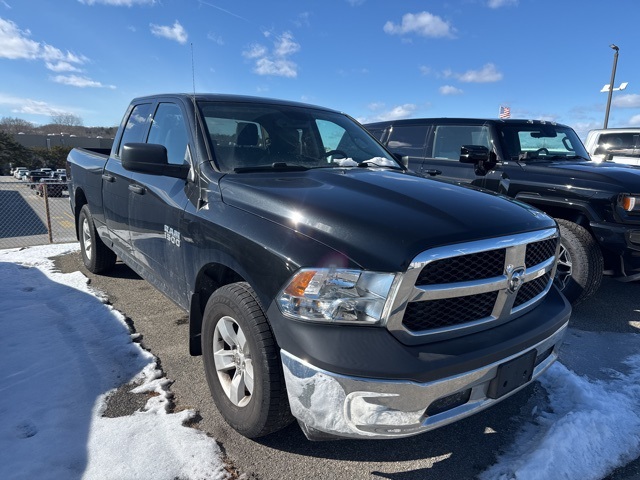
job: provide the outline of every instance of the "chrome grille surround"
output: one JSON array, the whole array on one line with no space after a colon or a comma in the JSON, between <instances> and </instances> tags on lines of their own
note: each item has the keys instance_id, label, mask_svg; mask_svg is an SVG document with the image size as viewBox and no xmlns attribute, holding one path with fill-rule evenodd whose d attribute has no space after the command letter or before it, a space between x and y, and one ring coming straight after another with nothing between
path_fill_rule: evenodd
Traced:
<instances>
[{"instance_id":1,"label":"chrome grille surround","mask_svg":"<svg viewBox=\"0 0 640 480\"><path fill-rule=\"evenodd\" d=\"M387 329L404 344L418 344L465 335L507 322L529 311L541 302L553 283L560 243L558 229L553 228L532 232L434 248L423 252L415 257L397 288L393 303L389 309ZM429 265L433 266L440 279L446 278L442 273L442 263L454 265L454 269L460 270L464 264L465 258L473 262L473 269L485 252L491 261L481 263L489 267L479 269L473 276L463 275L464 281L432 284L428 277ZM482 309L475 315L469 312L469 304L473 305L475 298L484 298ZM411 317L419 310L427 319L414 322ZM465 311L456 323L457 305ZM491 293L495 299L487 307L486 298ZM496 258L504 258L504 263L496 268ZM526 261L538 262L527 266Z\"/></svg>"}]
</instances>

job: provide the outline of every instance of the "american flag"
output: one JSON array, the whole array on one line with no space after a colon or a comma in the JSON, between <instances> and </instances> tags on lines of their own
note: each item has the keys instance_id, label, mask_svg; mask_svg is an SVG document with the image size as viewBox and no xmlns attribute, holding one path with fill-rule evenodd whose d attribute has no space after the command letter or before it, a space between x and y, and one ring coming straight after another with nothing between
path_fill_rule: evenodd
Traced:
<instances>
[{"instance_id":1,"label":"american flag","mask_svg":"<svg viewBox=\"0 0 640 480\"><path fill-rule=\"evenodd\" d=\"M511 117L510 108L511 107L505 106L500 106L499 111L499 118L503 119L507 119Z\"/></svg>"}]
</instances>

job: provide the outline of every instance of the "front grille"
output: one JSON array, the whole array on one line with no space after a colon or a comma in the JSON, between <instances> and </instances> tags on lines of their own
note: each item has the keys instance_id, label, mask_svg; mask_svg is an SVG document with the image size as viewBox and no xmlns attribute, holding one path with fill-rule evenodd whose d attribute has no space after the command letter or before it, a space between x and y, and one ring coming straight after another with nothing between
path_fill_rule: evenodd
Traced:
<instances>
[{"instance_id":1,"label":"front grille","mask_svg":"<svg viewBox=\"0 0 640 480\"><path fill-rule=\"evenodd\" d=\"M526 283L518 291L516 299L514 303L514 307L517 307L526 303L542 293L549 284L551 273L547 273L541 277Z\"/></svg>"},{"instance_id":2,"label":"front grille","mask_svg":"<svg viewBox=\"0 0 640 480\"><path fill-rule=\"evenodd\" d=\"M423 269L418 278L415 284L422 285L432 285L474 280L502 275L504 270L505 254L505 249L499 249L467 255L453 257L435 261L429 264Z\"/></svg>"},{"instance_id":3,"label":"front grille","mask_svg":"<svg viewBox=\"0 0 640 480\"><path fill-rule=\"evenodd\" d=\"M506 322L538 304L551 286L555 270L556 252L559 239L557 229L548 230L438 248L424 252L416 258L405 275L388 324L391 331L408 343L418 343L422 341L465 333L465 329L489 328L494 324Z\"/></svg>"},{"instance_id":4,"label":"front grille","mask_svg":"<svg viewBox=\"0 0 640 480\"><path fill-rule=\"evenodd\" d=\"M554 238L543 241L537 242L527 245L525 261L525 266L532 267L539 264L555 255L556 248L558 243L558 238Z\"/></svg>"},{"instance_id":5,"label":"front grille","mask_svg":"<svg viewBox=\"0 0 640 480\"><path fill-rule=\"evenodd\" d=\"M422 302L408 303L403 322L407 329L417 331L447 327L464 323L489 316L492 312L498 292L490 292L482 294Z\"/></svg>"}]
</instances>

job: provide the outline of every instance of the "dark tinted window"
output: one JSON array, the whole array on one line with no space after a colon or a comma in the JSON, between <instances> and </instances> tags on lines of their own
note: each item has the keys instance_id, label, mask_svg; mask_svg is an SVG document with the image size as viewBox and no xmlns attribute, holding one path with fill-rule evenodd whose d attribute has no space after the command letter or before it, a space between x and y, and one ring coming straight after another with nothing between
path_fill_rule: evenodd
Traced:
<instances>
[{"instance_id":1,"label":"dark tinted window","mask_svg":"<svg viewBox=\"0 0 640 480\"><path fill-rule=\"evenodd\" d=\"M167 148L168 160L170 164L181 164L186 163L185 159L187 143L187 130L181 110L177 105L170 103L161 103L158 107L154 116L148 136L147 143L151 143L163 145Z\"/></svg>"},{"instance_id":2,"label":"dark tinted window","mask_svg":"<svg viewBox=\"0 0 640 480\"><path fill-rule=\"evenodd\" d=\"M428 126L410 125L395 125L391 131L387 145L392 152L411 157L422 157L424 152Z\"/></svg>"},{"instance_id":3,"label":"dark tinted window","mask_svg":"<svg viewBox=\"0 0 640 480\"><path fill-rule=\"evenodd\" d=\"M139 143L144 141L144 135L146 131L148 119L151 113L152 104L141 104L134 107L127 121L120 143L118 155L121 155L123 145L127 143Z\"/></svg>"},{"instance_id":4,"label":"dark tinted window","mask_svg":"<svg viewBox=\"0 0 640 480\"><path fill-rule=\"evenodd\" d=\"M384 133L385 129L384 127L376 127L368 128L367 126L367 130L378 140L382 140L382 137Z\"/></svg>"},{"instance_id":5,"label":"dark tinted window","mask_svg":"<svg viewBox=\"0 0 640 480\"><path fill-rule=\"evenodd\" d=\"M489 130L488 126L482 125L438 125L435 130L433 148L430 157L433 158L459 160L462 145L477 145L484 146L491 149L491 145L489 139Z\"/></svg>"},{"instance_id":6,"label":"dark tinted window","mask_svg":"<svg viewBox=\"0 0 640 480\"><path fill-rule=\"evenodd\" d=\"M634 149L637 148L638 144L639 134L630 132L628 133L609 133L600 135L598 142L598 147L594 153L597 154L615 153L622 154L632 154Z\"/></svg>"}]
</instances>

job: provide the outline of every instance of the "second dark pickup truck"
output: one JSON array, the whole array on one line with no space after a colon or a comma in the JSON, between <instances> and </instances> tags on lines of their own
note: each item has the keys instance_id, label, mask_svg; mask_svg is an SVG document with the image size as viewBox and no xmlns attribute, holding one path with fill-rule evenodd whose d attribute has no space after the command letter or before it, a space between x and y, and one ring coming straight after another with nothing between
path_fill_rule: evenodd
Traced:
<instances>
[{"instance_id":1,"label":"second dark pickup truck","mask_svg":"<svg viewBox=\"0 0 640 480\"><path fill-rule=\"evenodd\" d=\"M557 220L562 236L560 259L556 279L565 296L575 305L595 294L605 273L626 281L640 280L640 168L612 163L592 161L574 130L565 125L546 121L454 118L422 118L367 124L366 128L393 152L408 158L408 167L421 174L455 182L470 184L503 194L534 206Z\"/></svg>"},{"instance_id":2,"label":"second dark pickup truck","mask_svg":"<svg viewBox=\"0 0 640 480\"><path fill-rule=\"evenodd\" d=\"M73 149L68 157L70 196L85 266L94 273L107 271L118 257L190 314L190 354L201 355L213 399L225 420L244 436L258 437L280 429L296 417L308 438L389 438L413 435L455 421L498 402L527 385L554 362L569 319L570 305L553 284L559 248L559 232L554 220L531 206L468 188L430 179L410 172L354 120L344 114L324 108L276 100L218 95L161 95L135 99L127 110L110 152Z\"/></svg>"}]
</instances>

